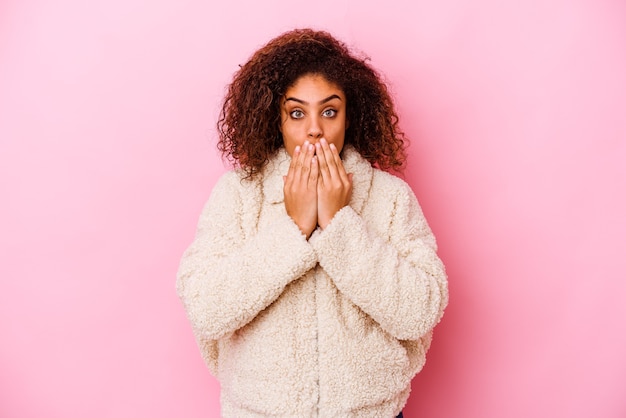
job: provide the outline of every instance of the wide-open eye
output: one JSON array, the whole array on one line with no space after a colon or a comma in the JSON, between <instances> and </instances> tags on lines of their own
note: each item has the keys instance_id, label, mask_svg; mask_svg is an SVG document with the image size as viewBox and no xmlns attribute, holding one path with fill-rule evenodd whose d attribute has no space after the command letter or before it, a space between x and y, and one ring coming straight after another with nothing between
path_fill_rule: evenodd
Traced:
<instances>
[{"instance_id":1,"label":"wide-open eye","mask_svg":"<svg viewBox=\"0 0 626 418\"><path fill-rule=\"evenodd\" d=\"M323 116L329 118L333 118L335 115L336 117L337 111L334 109L331 108L324 110L322 113Z\"/></svg>"},{"instance_id":2,"label":"wide-open eye","mask_svg":"<svg viewBox=\"0 0 626 418\"><path fill-rule=\"evenodd\" d=\"M304 117L304 113L303 111L299 109L296 109L290 112L290 117L294 119L300 119Z\"/></svg>"}]
</instances>

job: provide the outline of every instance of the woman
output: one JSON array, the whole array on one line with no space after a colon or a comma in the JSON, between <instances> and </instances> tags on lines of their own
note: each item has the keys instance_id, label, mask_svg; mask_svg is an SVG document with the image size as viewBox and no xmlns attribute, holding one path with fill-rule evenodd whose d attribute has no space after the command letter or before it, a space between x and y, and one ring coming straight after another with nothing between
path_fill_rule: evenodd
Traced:
<instances>
[{"instance_id":1,"label":"woman","mask_svg":"<svg viewBox=\"0 0 626 418\"><path fill-rule=\"evenodd\" d=\"M423 366L434 326L439 322L448 300L446 274L436 251L435 239L408 184L381 169L399 169L405 160L404 137L399 128L391 97L375 71L328 33L305 29L283 33L256 52L237 73L227 92L219 122L219 149L237 167L218 180L201 215L195 239L183 256L176 285L208 368L220 380L223 417L394 417L400 413L409 395L411 379Z\"/></svg>"}]
</instances>

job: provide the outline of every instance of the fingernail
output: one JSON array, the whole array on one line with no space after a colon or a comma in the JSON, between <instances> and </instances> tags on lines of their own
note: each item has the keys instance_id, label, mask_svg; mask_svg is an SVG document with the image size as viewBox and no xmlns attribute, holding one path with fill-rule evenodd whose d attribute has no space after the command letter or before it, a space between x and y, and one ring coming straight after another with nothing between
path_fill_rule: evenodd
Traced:
<instances>
[{"instance_id":1,"label":"fingernail","mask_svg":"<svg viewBox=\"0 0 626 418\"><path fill-rule=\"evenodd\" d=\"M327 142L325 138L321 138L320 142L322 142L324 144L328 143Z\"/></svg>"},{"instance_id":2,"label":"fingernail","mask_svg":"<svg viewBox=\"0 0 626 418\"><path fill-rule=\"evenodd\" d=\"M294 150L294 152L299 152L300 150L300 146L296 146Z\"/></svg>"}]
</instances>

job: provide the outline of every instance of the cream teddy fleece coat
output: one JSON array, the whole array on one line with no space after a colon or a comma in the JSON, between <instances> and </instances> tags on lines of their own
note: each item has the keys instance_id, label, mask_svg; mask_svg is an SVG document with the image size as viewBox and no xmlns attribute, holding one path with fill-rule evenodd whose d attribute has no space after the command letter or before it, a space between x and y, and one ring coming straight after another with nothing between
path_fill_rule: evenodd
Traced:
<instances>
[{"instance_id":1,"label":"cream teddy fleece coat","mask_svg":"<svg viewBox=\"0 0 626 418\"><path fill-rule=\"evenodd\" d=\"M342 154L346 171L353 174L353 192L350 204L338 212L325 230L315 230L308 241L286 212L283 200L283 176L287 173L290 157L282 148L257 181L242 180L239 171L227 172L216 184L201 215L195 239L182 258L178 274L177 291L184 305L205 362L221 384L221 407L223 417L395 417L406 403L412 378L423 367L433 328L441 318L448 299L445 269L436 253L435 239L409 186L398 178L374 168L348 145Z\"/></svg>"}]
</instances>

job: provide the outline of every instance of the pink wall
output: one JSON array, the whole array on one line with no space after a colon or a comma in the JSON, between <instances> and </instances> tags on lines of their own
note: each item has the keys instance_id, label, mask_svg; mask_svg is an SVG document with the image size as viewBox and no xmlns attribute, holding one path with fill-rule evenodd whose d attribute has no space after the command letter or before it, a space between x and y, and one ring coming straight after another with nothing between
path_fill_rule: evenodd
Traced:
<instances>
[{"instance_id":1,"label":"pink wall","mask_svg":"<svg viewBox=\"0 0 626 418\"><path fill-rule=\"evenodd\" d=\"M47 418L217 417L218 385L203 366L173 286L179 257L192 237L198 213L216 179L225 169L215 152L214 124L224 86L253 50L274 35L298 25L328 29L368 53L393 84L404 128L413 140L406 177L416 191L438 239L450 276L451 304L438 330L426 368L415 380L406 416L455 418L580 417L626 417L626 332L626 214L626 4L618 0L534 0L506 3L491 0L386 2L371 0L323 0L313 3L248 0L224 2L159 0L41 1L4 0L0 5L0 371L0 417Z\"/></svg>"}]
</instances>

